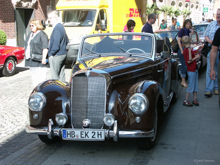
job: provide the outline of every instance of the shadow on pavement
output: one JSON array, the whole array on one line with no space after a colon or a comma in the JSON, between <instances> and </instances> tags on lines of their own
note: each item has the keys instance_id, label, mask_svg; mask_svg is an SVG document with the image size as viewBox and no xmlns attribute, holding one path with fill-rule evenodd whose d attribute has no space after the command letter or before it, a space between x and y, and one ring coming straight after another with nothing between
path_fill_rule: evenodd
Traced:
<instances>
[{"instance_id":1,"label":"shadow on pavement","mask_svg":"<svg viewBox=\"0 0 220 165\"><path fill-rule=\"evenodd\" d=\"M16 71L14 75L11 75L13 76L19 73L19 72L23 72L24 71L29 70L29 68L23 67L16 67ZM4 77L3 72L2 74L2 70L0 70L0 77ZM12 76L10 76L10 77L11 77Z\"/></svg>"},{"instance_id":2,"label":"shadow on pavement","mask_svg":"<svg viewBox=\"0 0 220 165\"><path fill-rule=\"evenodd\" d=\"M51 155L59 149L63 144L62 142L51 145L47 145L41 142L36 134L27 134L24 130L20 132L7 139L5 142L1 143L0 148L0 164L4 163L8 164L21 164L25 163L29 164L33 164L33 162L37 164L41 164L44 161ZM46 157L44 156L47 155ZM40 157L41 159L38 158Z\"/></svg>"},{"instance_id":3,"label":"shadow on pavement","mask_svg":"<svg viewBox=\"0 0 220 165\"><path fill-rule=\"evenodd\" d=\"M25 71L30 69L26 67L16 67L16 73L14 74L20 73L18 72L22 72Z\"/></svg>"}]
</instances>

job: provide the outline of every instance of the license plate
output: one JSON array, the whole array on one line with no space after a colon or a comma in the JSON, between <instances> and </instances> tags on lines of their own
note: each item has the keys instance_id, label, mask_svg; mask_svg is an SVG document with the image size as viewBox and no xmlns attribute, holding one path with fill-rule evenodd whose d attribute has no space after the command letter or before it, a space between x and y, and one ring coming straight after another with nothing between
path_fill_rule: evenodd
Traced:
<instances>
[{"instance_id":1,"label":"license plate","mask_svg":"<svg viewBox=\"0 0 220 165\"><path fill-rule=\"evenodd\" d=\"M96 130L92 129L94 130L82 129L63 129L62 132L62 136L63 140L84 141L82 140L89 141L104 141L105 139L105 137L104 130Z\"/></svg>"}]
</instances>

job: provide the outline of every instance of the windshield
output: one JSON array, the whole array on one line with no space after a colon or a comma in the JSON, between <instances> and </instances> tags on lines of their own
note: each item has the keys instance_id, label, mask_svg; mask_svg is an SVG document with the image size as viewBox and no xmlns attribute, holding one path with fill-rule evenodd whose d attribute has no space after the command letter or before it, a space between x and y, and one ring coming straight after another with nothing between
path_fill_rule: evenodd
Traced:
<instances>
[{"instance_id":1,"label":"windshield","mask_svg":"<svg viewBox=\"0 0 220 165\"><path fill-rule=\"evenodd\" d=\"M63 11L62 20L64 26L75 26L73 27L82 26L92 26L93 24L96 12L96 10L88 10L78 9L80 10L75 10Z\"/></svg>"},{"instance_id":2,"label":"windshield","mask_svg":"<svg viewBox=\"0 0 220 165\"><path fill-rule=\"evenodd\" d=\"M89 37L84 40L81 55L81 57L90 56L102 56L106 54L117 55L128 55L141 56L149 58L151 58L153 53L153 48L152 36L148 36L144 35L143 36L137 35L132 35L132 33L128 34L129 33L123 33L125 34L115 35L100 35Z\"/></svg>"},{"instance_id":3,"label":"windshield","mask_svg":"<svg viewBox=\"0 0 220 165\"><path fill-rule=\"evenodd\" d=\"M198 32L205 32L206 28L207 28L208 24L204 24L206 25L196 25L194 26L194 30Z\"/></svg>"},{"instance_id":4,"label":"windshield","mask_svg":"<svg viewBox=\"0 0 220 165\"><path fill-rule=\"evenodd\" d=\"M159 32L155 32L154 34L155 34L157 39L162 40L166 37L170 40L170 42L174 39L178 32L179 31L163 31Z\"/></svg>"}]
</instances>

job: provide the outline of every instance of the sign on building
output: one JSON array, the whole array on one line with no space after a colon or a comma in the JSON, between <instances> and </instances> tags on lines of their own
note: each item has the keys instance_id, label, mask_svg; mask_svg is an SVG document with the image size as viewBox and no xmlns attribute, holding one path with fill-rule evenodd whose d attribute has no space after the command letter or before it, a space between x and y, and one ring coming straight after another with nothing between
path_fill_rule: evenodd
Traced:
<instances>
[{"instance_id":1,"label":"sign on building","mask_svg":"<svg viewBox=\"0 0 220 165\"><path fill-rule=\"evenodd\" d=\"M208 12L208 7L204 7L203 10L204 14L206 12Z\"/></svg>"}]
</instances>

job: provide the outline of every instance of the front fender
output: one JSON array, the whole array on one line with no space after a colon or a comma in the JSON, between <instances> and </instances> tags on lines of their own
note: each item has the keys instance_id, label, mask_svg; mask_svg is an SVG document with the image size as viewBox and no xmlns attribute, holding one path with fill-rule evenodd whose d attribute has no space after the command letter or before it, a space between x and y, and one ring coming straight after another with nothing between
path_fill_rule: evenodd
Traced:
<instances>
[{"instance_id":1,"label":"front fender","mask_svg":"<svg viewBox=\"0 0 220 165\"><path fill-rule=\"evenodd\" d=\"M158 100L161 99L159 103L163 103L163 99L164 101L166 97L165 94L165 92L157 82L153 81L142 81L132 86L129 91L129 95L131 96L136 93L142 93L147 97L149 102L149 106L147 110L144 114L140 115L137 115L134 113L128 108L127 124L127 128L132 129L140 130L144 130L148 131L153 129L154 128L155 110L157 110ZM141 121L139 122L140 123L136 122L136 117L140 117Z\"/></svg>"},{"instance_id":2,"label":"front fender","mask_svg":"<svg viewBox=\"0 0 220 165\"><path fill-rule=\"evenodd\" d=\"M45 126L48 124L48 120L51 119L54 121L55 121L55 115L58 113L63 113L67 114L68 118L68 123L66 124L70 124L70 87L59 81L55 80L49 80L39 85L34 89L32 93L36 92L40 92L44 94L46 99L46 104L42 111L38 112L32 111L29 109L29 113L30 123L31 126ZM36 113L37 114L39 115L38 119L34 119L33 117Z\"/></svg>"}]
</instances>

